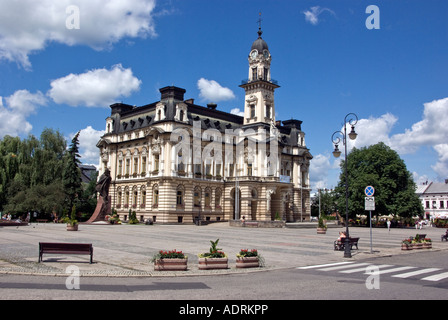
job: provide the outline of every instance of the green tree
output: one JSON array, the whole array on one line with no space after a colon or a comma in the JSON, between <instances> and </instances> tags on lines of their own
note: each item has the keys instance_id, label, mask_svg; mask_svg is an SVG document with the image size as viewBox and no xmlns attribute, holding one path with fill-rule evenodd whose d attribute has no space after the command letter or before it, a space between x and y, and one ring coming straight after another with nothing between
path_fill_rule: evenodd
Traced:
<instances>
[{"instance_id":1,"label":"green tree","mask_svg":"<svg viewBox=\"0 0 448 320\"><path fill-rule=\"evenodd\" d=\"M79 159L80 158L78 145L80 144L78 140L80 132L77 132L73 138L69 149L65 157L65 161L62 179L63 187L66 197L65 197L68 208L72 208L75 203L82 194L82 187L81 172L79 166L81 163Z\"/></svg>"},{"instance_id":2,"label":"green tree","mask_svg":"<svg viewBox=\"0 0 448 320\"><path fill-rule=\"evenodd\" d=\"M375 188L375 211L371 213L378 215L386 215L391 214L403 217L409 217L423 214L423 208L417 195L415 194L416 186L409 171L408 171L404 162L396 152L382 142L377 144L359 149L354 148L347 157L347 161L349 186L349 216L353 217L357 214L364 214L365 187L370 185ZM341 171L340 180L336 189L338 195L338 206L341 213L345 213L345 163L343 159L341 163Z\"/></svg>"}]
</instances>

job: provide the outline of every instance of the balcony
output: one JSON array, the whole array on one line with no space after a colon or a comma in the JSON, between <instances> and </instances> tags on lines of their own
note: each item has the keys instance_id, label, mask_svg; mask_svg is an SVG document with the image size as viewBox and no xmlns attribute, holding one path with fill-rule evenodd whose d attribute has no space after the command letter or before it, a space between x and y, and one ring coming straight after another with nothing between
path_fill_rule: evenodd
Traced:
<instances>
[{"instance_id":1,"label":"balcony","mask_svg":"<svg viewBox=\"0 0 448 320\"><path fill-rule=\"evenodd\" d=\"M260 78L256 80L254 80L244 79L241 81L241 85L243 85L258 81L262 81L266 82L271 83L278 86L278 81L273 79L267 80L265 80L261 78Z\"/></svg>"}]
</instances>

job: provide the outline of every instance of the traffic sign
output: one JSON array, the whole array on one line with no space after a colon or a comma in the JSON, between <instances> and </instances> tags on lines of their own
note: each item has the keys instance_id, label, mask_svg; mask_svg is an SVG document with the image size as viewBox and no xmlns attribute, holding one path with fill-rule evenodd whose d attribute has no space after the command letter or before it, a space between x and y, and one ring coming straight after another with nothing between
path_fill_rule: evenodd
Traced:
<instances>
[{"instance_id":1,"label":"traffic sign","mask_svg":"<svg viewBox=\"0 0 448 320\"><path fill-rule=\"evenodd\" d=\"M372 197L373 196L375 191L373 186L367 186L365 189L365 195L369 197Z\"/></svg>"},{"instance_id":2,"label":"traffic sign","mask_svg":"<svg viewBox=\"0 0 448 320\"><path fill-rule=\"evenodd\" d=\"M367 196L369 197L365 197L365 210L368 211L375 211L375 198L372 196Z\"/></svg>"}]
</instances>

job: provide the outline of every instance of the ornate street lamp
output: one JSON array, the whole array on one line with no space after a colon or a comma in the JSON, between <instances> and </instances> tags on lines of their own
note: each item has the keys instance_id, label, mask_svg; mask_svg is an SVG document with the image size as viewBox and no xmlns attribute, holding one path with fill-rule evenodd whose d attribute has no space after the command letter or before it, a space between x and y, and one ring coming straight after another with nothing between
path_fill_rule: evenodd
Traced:
<instances>
[{"instance_id":1,"label":"ornate street lamp","mask_svg":"<svg viewBox=\"0 0 448 320\"><path fill-rule=\"evenodd\" d=\"M351 140L356 140L357 134L354 129L357 122L358 118L355 113L350 113L345 116L344 123L344 128L343 132L339 131L334 132L332 136L332 141L335 147L333 154L337 159L341 155L341 151L339 150L338 145L341 141L341 139L338 135L342 135L342 142L345 148L345 179L346 215L346 232L344 256L346 258L351 258L351 254L349 237L348 218L348 180L347 157L347 122L351 127L351 131L348 135Z\"/></svg>"}]
</instances>

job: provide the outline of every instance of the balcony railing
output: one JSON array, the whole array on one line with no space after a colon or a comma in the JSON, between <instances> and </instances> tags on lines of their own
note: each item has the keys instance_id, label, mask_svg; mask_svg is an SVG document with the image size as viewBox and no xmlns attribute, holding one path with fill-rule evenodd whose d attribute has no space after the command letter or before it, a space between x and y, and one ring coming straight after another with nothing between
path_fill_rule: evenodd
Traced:
<instances>
[{"instance_id":1,"label":"balcony railing","mask_svg":"<svg viewBox=\"0 0 448 320\"><path fill-rule=\"evenodd\" d=\"M260 78L256 80L243 79L241 82L242 85L257 81L262 80L260 81L265 81L271 83L275 85L278 85L278 81L273 79L267 80L265 80L261 78Z\"/></svg>"}]
</instances>

